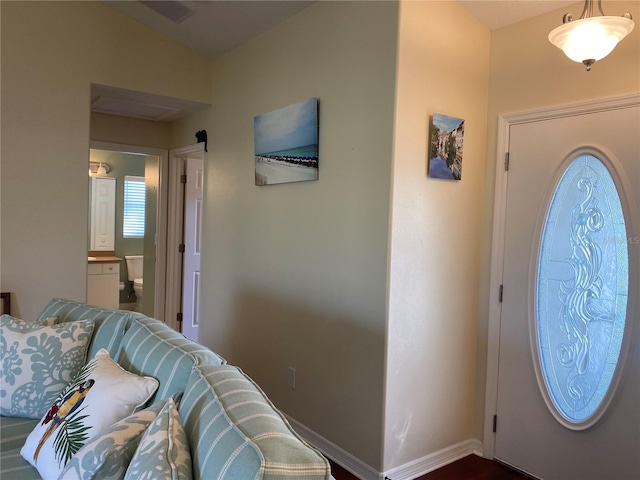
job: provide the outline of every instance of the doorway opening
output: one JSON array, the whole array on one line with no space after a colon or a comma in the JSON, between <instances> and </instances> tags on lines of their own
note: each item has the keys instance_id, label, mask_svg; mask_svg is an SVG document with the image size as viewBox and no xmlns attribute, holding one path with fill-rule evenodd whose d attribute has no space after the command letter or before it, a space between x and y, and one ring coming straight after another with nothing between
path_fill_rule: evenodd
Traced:
<instances>
[{"instance_id":1,"label":"doorway opening","mask_svg":"<svg viewBox=\"0 0 640 480\"><path fill-rule=\"evenodd\" d=\"M166 192L168 152L161 149L94 141L90 141L90 164L103 165L100 173L106 177L115 179L115 219L113 231L114 241L114 256L123 259L120 263L120 283L119 302L120 308L135 310L157 319L164 320L166 269L166 259L167 197ZM144 177L145 193L144 234L131 237L123 232L125 177ZM134 287L134 281L129 279L125 257L141 257L143 276L136 280L143 280L138 287L138 300ZM139 295L143 290L145 295Z\"/></svg>"}]
</instances>

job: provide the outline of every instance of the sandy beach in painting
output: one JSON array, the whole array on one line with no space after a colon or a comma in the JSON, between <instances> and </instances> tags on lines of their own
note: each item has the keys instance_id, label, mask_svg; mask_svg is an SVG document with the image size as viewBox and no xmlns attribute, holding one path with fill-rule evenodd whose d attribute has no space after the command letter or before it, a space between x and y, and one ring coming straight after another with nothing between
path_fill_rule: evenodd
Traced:
<instances>
[{"instance_id":1,"label":"sandy beach in painting","mask_svg":"<svg viewBox=\"0 0 640 480\"><path fill-rule=\"evenodd\" d=\"M306 181L317 180L318 176L317 160L314 161L307 158L295 158L291 157L284 160L274 158L266 156L255 156L256 184L261 184L263 185L281 183Z\"/></svg>"}]
</instances>

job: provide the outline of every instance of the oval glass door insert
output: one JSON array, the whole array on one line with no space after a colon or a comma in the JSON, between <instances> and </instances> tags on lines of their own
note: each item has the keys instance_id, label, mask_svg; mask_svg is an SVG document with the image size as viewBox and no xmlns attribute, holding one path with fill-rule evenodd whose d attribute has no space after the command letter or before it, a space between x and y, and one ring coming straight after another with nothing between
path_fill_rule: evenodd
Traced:
<instances>
[{"instance_id":1,"label":"oval glass door insert","mask_svg":"<svg viewBox=\"0 0 640 480\"><path fill-rule=\"evenodd\" d=\"M598 419L606 404L620 355L626 320L629 282L629 261L625 221L619 194L612 176L604 163L593 155L588 154L579 156L569 163L556 188L543 226L536 282L536 313L535 317L539 366L552 413L568 428L578 428Z\"/></svg>"}]
</instances>

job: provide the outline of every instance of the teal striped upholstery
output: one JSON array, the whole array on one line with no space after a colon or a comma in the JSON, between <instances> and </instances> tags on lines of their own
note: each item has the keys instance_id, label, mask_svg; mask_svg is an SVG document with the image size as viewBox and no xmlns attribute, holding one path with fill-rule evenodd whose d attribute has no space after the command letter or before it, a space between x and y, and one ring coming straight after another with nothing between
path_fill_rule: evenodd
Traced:
<instances>
[{"instance_id":1,"label":"teal striped upholstery","mask_svg":"<svg viewBox=\"0 0 640 480\"><path fill-rule=\"evenodd\" d=\"M10 479L29 480L41 480L41 477L38 472L37 469L32 466L21 456L19 448L12 450L0 452L0 478L10 480Z\"/></svg>"},{"instance_id":2,"label":"teal striped upholstery","mask_svg":"<svg viewBox=\"0 0 640 480\"><path fill-rule=\"evenodd\" d=\"M150 376L159 380L160 384L157 391L150 401L152 403L176 393L184 391L190 372L194 364L221 364L225 361L208 349L186 338L160 321L142 316L137 316L122 340L118 361L125 370L141 375Z\"/></svg>"},{"instance_id":3,"label":"teal striped upholstery","mask_svg":"<svg viewBox=\"0 0 640 480\"><path fill-rule=\"evenodd\" d=\"M0 416L0 423L1 432L0 437L0 476L1 480L8 479L33 480L41 478L37 470L28 463L20 454L20 450L29 434L40 420L34 419Z\"/></svg>"},{"instance_id":4,"label":"teal striped upholstery","mask_svg":"<svg viewBox=\"0 0 640 480\"><path fill-rule=\"evenodd\" d=\"M0 451L3 452L15 449L20 449L23 445L28 435L39 421L38 419L0 416L0 427L1 431L0 438Z\"/></svg>"},{"instance_id":5,"label":"teal striped upholstery","mask_svg":"<svg viewBox=\"0 0 640 480\"><path fill-rule=\"evenodd\" d=\"M214 478L220 480L242 479L265 480L307 479L311 480L330 479L330 465L322 455L303 441L292 429L284 417L274 406L258 386L238 368L230 365L214 366L197 366L191 373L179 410L190 443L195 480Z\"/></svg>"},{"instance_id":6,"label":"teal striped upholstery","mask_svg":"<svg viewBox=\"0 0 640 480\"><path fill-rule=\"evenodd\" d=\"M92 359L100 348L105 348L113 359L117 360L116 356L122 339L129 324L133 320L130 312L108 309L57 298L48 303L38 318L39 322L51 316L57 316L59 323L88 319L93 320L95 325L93 337L87 355L87 359Z\"/></svg>"}]
</instances>

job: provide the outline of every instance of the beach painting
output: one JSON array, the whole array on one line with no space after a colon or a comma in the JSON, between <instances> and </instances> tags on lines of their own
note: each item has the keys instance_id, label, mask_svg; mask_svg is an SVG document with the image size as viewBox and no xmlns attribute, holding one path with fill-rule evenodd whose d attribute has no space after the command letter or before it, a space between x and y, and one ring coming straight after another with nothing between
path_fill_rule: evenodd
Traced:
<instances>
[{"instance_id":1,"label":"beach painting","mask_svg":"<svg viewBox=\"0 0 640 480\"><path fill-rule=\"evenodd\" d=\"M318 180L318 98L311 98L304 101L254 117L254 138L255 184L259 186L286 183Z\"/></svg>"},{"instance_id":2,"label":"beach painting","mask_svg":"<svg viewBox=\"0 0 640 480\"><path fill-rule=\"evenodd\" d=\"M465 124L464 119L454 117L440 114L433 114L430 129L429 155L428 176L431 178L454 180L461 180Z\"/></svg>"}]
</instances>

